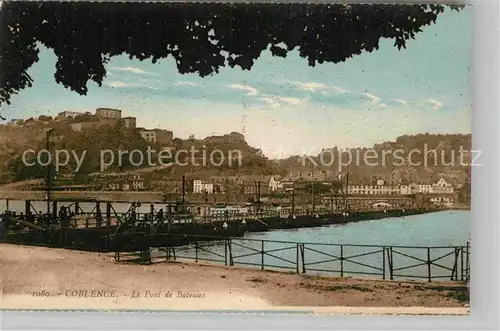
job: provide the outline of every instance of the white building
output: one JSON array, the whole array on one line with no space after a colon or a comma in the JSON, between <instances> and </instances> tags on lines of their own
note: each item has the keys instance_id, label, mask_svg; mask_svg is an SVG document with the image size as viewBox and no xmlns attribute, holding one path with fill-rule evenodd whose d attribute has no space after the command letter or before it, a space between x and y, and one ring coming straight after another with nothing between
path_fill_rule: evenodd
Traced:
<instances>
[{"instance_id":1,"label":"white building","mask_svg":"<svg viewBox=\"0 0 500 331\"><path fill-rule=\"evenodd\" d=\"M400 194L400 190L398 186L382 185L349 185L347 189L349 194L370 195L389 195Z\"/></svg>"},{"instance_id":2,"label":"white building","mask_svg":"<svg viewBox=\"0 0 500 331\"><path fill-rule=\"evenodd\" d=\"M243 215L248 214L249 210L249 207L245 206L229 206L225 205L227 206L219 206L210 208L210 215L213 216L224 216L226 215L230 216L239 215Z\"/></svg>"},{"instance_id":3,"label":"white building","mask_svg":"<svg viewBox=\"0 0 500 331\"><path fill-rule=\"evenodd\" d=\"M432 185L428 184L418 184L417 187L417 192L423 194L428 194L432 192Z\"/></svg>"},{"instance_id":4,"label":"white building","mask_svg":"<svg viewBox=\"0 0 500 331\"><path fill-rule=\"evenodd\" d=\"M391 204L384 202L377 202L373 204L372 207L377 208L389 208L393 207L392 204Z\"/></svg>"},{"instance_id":5,"label":"white building","mask_svg":"<svg viewBox=\"0 0 500 331\"><path fill-rule=\"evenodd\" d=\"M57 118L62 118L75 117L83 114L80 112L69 111L65 111L63 112L58 113Z\"/></svg>"},{"instance_id":6,"label":"white building","mask_svg":"<svg viewBox=\"0 0 500 331\"><path fill-rule=\"evenodd\" d=\"M403 195L408 195L412 194L412 189L410 185L401 185L400 188L400 194Z\"/></svg>"},{"instance_id":7,"label":"white building","mask_svg":"<svg viewBox=\"0 0 500 331\"><path fill-rule=\"evenodd\" d=\"M214 187L213 183L207 182L205 182L201 180L194 180L193 183L193 193L202 193L206 192L209 193L213 193L214 189Z\"/></svg>"},{"instance_id":8,"label":"white building","mask_svg":"<svg viewBox=\"0 0 500 331\"><path fill-rule=\"evenodd\" d=\"M282 189L283 187L281 180L280 181L277 177L271 176L269 183L269 190L270 192Z\"/></svg>"},{"instance_id":9,"label":"white building","mask_svg":"<svg viewBox=\"0 0 500 331\"><path fill-rule=\"evenodd\" d=\"M443 197L433 197L429 200L434 204L444 206L452 206L454 205L454 201L453 197L447 196Z\"/></svg>"},{"instance_id":10,"label":"white building","mask_svg":"<svg viewBox=\"0 0 500 331\"><path fill-rule=\"evenodd\" d=\"M72 131L77 132L81 132L82 130L82 123L72 123L71 126Z\"/></svg>"},{"instance_id":11,"label":"white building","mask_svg":"<svg viewBox=\"0 0 500 331\"><path fill-rule=\"evenodd\" d=\"M454 192L454 190L453 185L447 182L444 178L440 178L437 183L433 184L432 185L432 189L431 193L438 194L449 194Z\"/></svg>"},{"instance_id":12,"label":"white building","mask_svg":"<svg viewBox=\"0 0 500 331\"><path fill-rule=\"evenodd\" d=\"M150 143L155 143L156 141L156 132L152 130L142 130L141 132L140 130L140 134L143 139Z\"/></svg>"},{"instance_id":13,"label":"white building","mask_svg":"<svg viewBox=\"0 0 500 331\"><path fill-rule=\"evenodd\" d=\"M122 111L117 109L103 108L98 108L96 111L96 116L100 118L116 119L120 119L122 114Z\"/></svg>"},{"instance_id":14,"label":"white building","mask_svg":"<svg viewBox=\"0 0 500 331\"><path fill-rule=\"evenodd\" d=\"M127 128L136 128L136 118L134 117L125 117L123 118L122 119L123 125Z\"/></svg>"},{"instance_id":15,"label":"white building","mask_svg":"<svg viewBox=\"0 0 500 331\"><path fill-rule=\"evenodd\" d=\"M7 126L22 126L22 125L24 121L23 119L12 119L8 124L7 122Z\"/></svg>"}]
</instances>

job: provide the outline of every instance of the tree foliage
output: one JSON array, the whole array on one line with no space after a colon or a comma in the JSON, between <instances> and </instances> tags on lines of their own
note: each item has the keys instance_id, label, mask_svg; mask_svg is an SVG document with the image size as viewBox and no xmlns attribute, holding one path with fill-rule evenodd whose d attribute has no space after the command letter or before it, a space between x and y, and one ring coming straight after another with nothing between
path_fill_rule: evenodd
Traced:
<instances>
[{"instance_id":1,"label":"tree foliage","mask_svg":"<svg viewBox=\"0 0 500 331\"><path fill-rule=\"evenodd\" d=\"M106 73L105 65L111 57L125 53L140 60L150 59L153 63L163 58L174 57L179 73L196 73L203 77L218 72L221 67L227 66L250 70L262 51L268 49L276 56L285 57L289 51L297 49L301 57L305 58L311 66L325 62L340 62L366 51L370 52L377 49L381 38L392 38L396 47L401 48L425 26L435 22L438 15L444 11L444 5L373 5L315 4L239 4L201 3L53 2L3 2L0 11L0 103L10 103L10 96L34 83L27 71L39 58L38 42L53 50L58 58L54 75L56 82L82 95L87 93L89 79L101 86ZM458 10L461 6L451 6Z\"/></svg>"}]
</instances>

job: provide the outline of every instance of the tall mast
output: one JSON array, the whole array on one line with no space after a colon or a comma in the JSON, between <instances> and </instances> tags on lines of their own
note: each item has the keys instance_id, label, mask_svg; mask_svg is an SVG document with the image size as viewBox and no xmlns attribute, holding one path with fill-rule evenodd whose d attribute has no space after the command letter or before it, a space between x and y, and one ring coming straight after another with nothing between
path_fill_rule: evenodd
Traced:
<instances>
[{"instance_id":1,"label":"tall mast","mask_svg":"<svg viewBox=\"0 0 500 331\"><path fill-rule=\"evenodd\" d=\"M212 184L213 188L212 190L214 203L216 203L216 193L215 186L215 182L212 178Z\"/></svg>"},{"instance_id":2,"label":"tall mast","mask_svg":"<svg viewBox=\"0 0 500 331\"><path fill-rule=\"evenodd\" d=\"M182 178L182 204L184 207L185 199L185 175L183 175Z\"/></svg>"},{"instance_id":3,"label":"tall mast","mask_svg":"<svg viewBox=\"0 0 500 331\"><path fill-rule=\"evenodd\" d=\"M315 164L311 163L311 167L312 185L312 191L311 189L312 197L312 211L314 214L315 208L315 190L314 185L315 187L314 167L314 165Z\"/></svg>"},{"instance_id":4,"label":"tall mast","mask_svg":"<svg viewBox=\"0 0 500 331\"><path fill-rule=\"evenodd\" d=\"M257 202L260 203L261 195L261 183L262 182L258 181L257 186Z\"/></svg>"},{"instance_id":5,"label":"tall mast","mask_svg":"<svg viewBox=\"0 0 500 331\"><path fill-rule=\"evenodd\" d=\"M315 208L315 182L313 177L312 188L312 210L314 214Z\"/></svg>"},{"instance_id":6,"label":"tall mast","mask_svg":"<svg viewBox=\"0 0 500 331\"><path fill-rule=\"evenodd\" d=\"M349 180L349 172L347 172L346 177L346 182L345 199L345 208L347 211L347 204L348 206L347 201L348 192Z\"/></svg>"}]
</instances>

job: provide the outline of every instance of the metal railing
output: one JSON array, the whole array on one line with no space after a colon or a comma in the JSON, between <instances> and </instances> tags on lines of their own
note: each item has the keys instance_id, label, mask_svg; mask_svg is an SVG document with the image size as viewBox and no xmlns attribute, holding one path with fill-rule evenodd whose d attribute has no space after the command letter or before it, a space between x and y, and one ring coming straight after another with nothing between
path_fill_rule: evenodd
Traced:
<instances>
[{"instance_id":1,"label":"metal railing","mask_svg":"<svg viewBox=\"0 0 500 331\"><path fill-rule=\"evenodd\" d=\"M327 275L337 275L341 277L358 275L379 277L383 279L425 279L430 282L434 280L445 280L467 282L470 277L470 246L469 242L464 246L392 246L308 243L240 238L222 238L218 240L207 241L201 236L190 236L189 244L182 246L150 249L148 255L149 262L170 261L193 261L197 263L203 261L219 263L228 266L243 266L256 267L262 270L292 270L296 273ZM116 260L123 261L125 256L117 253ZM126 255L137 257L134 253Z\"/></svg>"}]
</instances>

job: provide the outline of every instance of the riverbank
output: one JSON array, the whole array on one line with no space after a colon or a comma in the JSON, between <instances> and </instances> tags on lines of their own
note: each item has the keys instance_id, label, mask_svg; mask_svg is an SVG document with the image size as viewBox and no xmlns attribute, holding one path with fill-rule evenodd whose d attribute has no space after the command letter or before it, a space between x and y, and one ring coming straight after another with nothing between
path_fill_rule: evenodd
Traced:
<instances>
[{"instance_id":1,"label":"riverbank","mask_svg":"<svg viewBox=\"0 0 500 331\"><path fill-rule=\"evenodd\" d=\"M434 283L400 282L343 278L330 278L206 265L177 263L161 263L144 266L114 263L112 255L41 247L34 247L0 244L0 268L2 293L1 308L50 309L134 309L211 310L216 309L259 310L316 307L325 312L331 307L385 307L385 311L407 307L421 311L418 307L452 308L460 312L465 312L464 305L468 299L467 287L460 284L444 282Z\"/></svg>"},{"instance_id":2,"label":"riverbank","mask_svg":"<svg viewBox=\"0 0 500 331\"><path fill-rule=\"evenodd\" d=\"M451 210L464 210L471 211L471 206L469 205L464 205L458 204L454 206L449 208Z\"/></svg>"}]
</instances>

